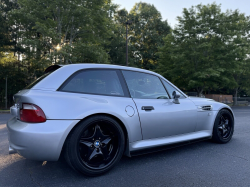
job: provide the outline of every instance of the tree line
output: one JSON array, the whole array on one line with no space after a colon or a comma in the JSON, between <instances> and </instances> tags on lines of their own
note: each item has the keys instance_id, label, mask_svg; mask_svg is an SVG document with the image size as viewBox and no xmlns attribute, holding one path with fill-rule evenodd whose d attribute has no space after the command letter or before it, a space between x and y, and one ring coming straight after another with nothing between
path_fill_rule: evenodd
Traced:
<instances>
[{"instance_id":1,"label":"tree line","mask_svg":"<svg viewBox=\"0 0 250 187\"><path fill-rule=\"evenodd\" d=\"M52 64L89 63L102 63L122 65L126 65L126 22L130 21L132 25L128 25L128 65L158 72L186 92L191 91L196 91L200 94L205 93L224 93L237 95L239 93L248 94L250 82L249 41L249 34L250 26L249 18L238 10L222 12L220 6L214 3L206 5L199 4L188 9L184 8L181 16L177 17L178 24L172 29L167 21L162 19L160 12L153 5L141 2L135 4L131 10L121 9L109 0L74 0L70 1L62 0L1 0L0 6L0 103L3 98L5 90L5 81L6 75L9 80L8 93L12 95L27 85L42 74L45 68Z\"/></svg>"}]
</instances>

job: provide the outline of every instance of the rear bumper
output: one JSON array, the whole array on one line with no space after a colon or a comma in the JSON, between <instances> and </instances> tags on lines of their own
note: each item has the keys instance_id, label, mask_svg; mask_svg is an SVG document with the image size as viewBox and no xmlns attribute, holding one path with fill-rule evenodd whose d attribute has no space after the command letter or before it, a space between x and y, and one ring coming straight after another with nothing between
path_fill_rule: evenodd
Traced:
<instances>
[{"instance_id":1,"label":"rear bumper","mask_svg":"<svg viewBox=\"0 0 250 187\"><path fill-rule=\"evenodd\" d=\"M9 120L7 124L9 141L9 153L11 154L16 152L26 158L35 160L48 161L56 161L59 157L65 140L67 136L70 131L80 120L48 120L43 123L31 123L21 122L14 117Z\"/></svg>"}]
</instances>

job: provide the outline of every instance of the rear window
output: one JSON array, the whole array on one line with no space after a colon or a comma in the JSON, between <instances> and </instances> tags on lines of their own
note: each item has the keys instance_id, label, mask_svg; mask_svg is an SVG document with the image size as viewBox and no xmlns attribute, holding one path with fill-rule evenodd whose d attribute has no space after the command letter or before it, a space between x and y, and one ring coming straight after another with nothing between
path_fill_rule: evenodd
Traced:
<instances>
[{"instance_id":1,"label":"rear window","mask_svg":"<svg viewBox=\"0 0 250 187\"><path fill-rule=\"evenodd\" d=\"M36 80L26 87L24 88L27 89L31 89L33 87L42 80L46 77L51 73L53 72L48 72L50 73L47 73L43 75L36 79Z\"/></svg>"},{"instance_id":2,"label":"rear window","mask_svg":"<svg viewBox=\"0 0 250 187\"><path fill-rule=\"evenodd\" d=\"M60 89L60 91L70 92L81 93L93 94L104 95L120 96L124 96L124 94L121 83L120 83L116 70L83 70L79 72L78 72L73 75L64 83Z\"/></svg>"}]
</instances>

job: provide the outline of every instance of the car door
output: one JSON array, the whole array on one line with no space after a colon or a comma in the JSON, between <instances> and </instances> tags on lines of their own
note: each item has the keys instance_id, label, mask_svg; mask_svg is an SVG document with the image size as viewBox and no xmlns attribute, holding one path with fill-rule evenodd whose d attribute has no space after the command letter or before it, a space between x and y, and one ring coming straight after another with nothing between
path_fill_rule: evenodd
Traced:
<instances>
[{"instance_id":1,"label":"car door","mask_svg":"<svg viewBox=\"0 0 250 187\"><path fill-rule=\"evenodd\" d=\"M122 71L127 84L130 93L137 107L140 119L143 137L143 139L150 139L177 135L190 133L195 131L196 121L196 108L194 104L187 98L183 95L179 100L180 104L173 103L173 99L169 95L166 90L166 88L158 77L154 75L145 73L130 71Z\"/></svg>"}]
</instances>

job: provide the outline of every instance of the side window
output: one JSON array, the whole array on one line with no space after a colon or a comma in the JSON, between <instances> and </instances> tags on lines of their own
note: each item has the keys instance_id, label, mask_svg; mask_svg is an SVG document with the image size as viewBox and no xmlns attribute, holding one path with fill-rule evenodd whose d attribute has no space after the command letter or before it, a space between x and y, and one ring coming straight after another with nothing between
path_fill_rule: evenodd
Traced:
<instances>
[{"instance_id":1,"label":"side window","mask_svg":"<svg viewBox=\"0 0 250 187\"><path fill-rule=\"evenodd\" d=\"M61 91L81 93L99 94L106 95L120 96L124 96L124 93L116 71L117 70L82 70L74 75L68 79L64 85L60 88Z\"/></svg>"},{"instance_id":2,"label":"side window","mask_svg":"<svg viewBox=\"0 0 250 187\"><path fill-rule=\"evenodd\" d=\"M131 97L135 98L146 99L169 99L168 95L166 91L159 78L156 76L144 73L135 72L131 71L122 71L129 89L129 91L131 95Z\"/></svg>"},{"instance_id":3,"label":"side window","mask_svg":"<svg viewBox=\"0 0 250 187\"><path fill-rule=\"evenodd\" d=\"M162 81L168 92L171 98L172 98L172 94L174 90L175 91L180 92L177 90L164 80L162 80ZM183 99L186 97L184 96L180 93L181 97L179 98Z\"/></svg>"}]
</instances>

